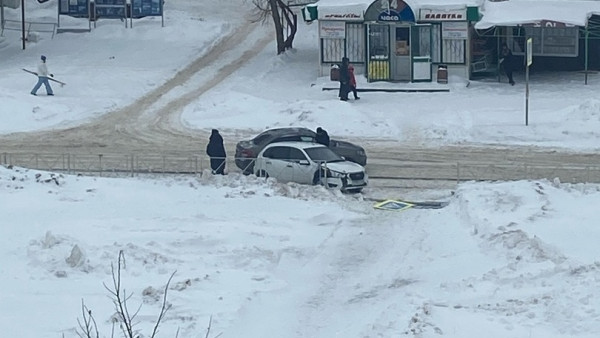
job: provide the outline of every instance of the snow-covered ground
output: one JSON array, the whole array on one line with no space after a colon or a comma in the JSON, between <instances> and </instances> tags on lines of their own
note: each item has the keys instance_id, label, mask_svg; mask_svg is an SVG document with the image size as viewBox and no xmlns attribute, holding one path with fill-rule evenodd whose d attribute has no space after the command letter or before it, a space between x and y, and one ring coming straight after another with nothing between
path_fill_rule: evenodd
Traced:
<instances>
[{"instance_id":1,"label":"snow-covered ground","mask_svg":"<svg viewBox=\"0 0 600 338\"><path fill-rule=\"evenodd\" d=\"M127 179L81 177L0 167L0 336L35 338L75 337L82 301L92 310L102 335L109 338L113 305L103 284L112 285L111 268L122 249L126 261L121 278L133 312L141 304L137 328L148 338L159 310L166 282L174 271L167 298L172 306L161 324L159 337L203 337L212 316L210 337L402 337L597 337L600 333L600 299L595 292L599 283L597 211L600 196L599 185L575 185L546 181L461 184L453 194L437 196L449 205L440 209L410 209L400 212L378 210L360 195L344 195L316 187L281 184L233 174L218 178L207 173L193 177L151 177ZM595 97L600 85L597 74L592 74L586 86L581 73L567 73L552 77L532 74L529 127L524 124L525 87L519 74L514 88L505 83L472 81L468 88L459 79L451 79L451 93L363 93L361 101L339 102L334 93L320 90L325 79L316 77L318 55L316 25L301 25L294 50L276 57L273 44L229 78L185 107L181 121L191 128L260 131L267 127L294 125L322 126L335 136L397 139L399 144L430 145L477 143L535 145L594 151L599 147L600 101ZM250 4L239 1L222 2L171 0L165 4L165 28L159 18L138 20L130 30L120 22L103 20L88 34L41 35L41 40L20 50L20 32L6 31L0 42L0 134L74 126L129 103L154 88L219 42L219 38L237 27ZM47 55L49 68L67 87L54 86L56 97L28 95L36 80L20 68L34 68L41 54ZM56 21L56 2L26 1L28 19ZM20 10L5 9L6 18L19 19ZM416 192L411 196L388 196L392 198L424 199Z\"/></svg>"}]
</instances>

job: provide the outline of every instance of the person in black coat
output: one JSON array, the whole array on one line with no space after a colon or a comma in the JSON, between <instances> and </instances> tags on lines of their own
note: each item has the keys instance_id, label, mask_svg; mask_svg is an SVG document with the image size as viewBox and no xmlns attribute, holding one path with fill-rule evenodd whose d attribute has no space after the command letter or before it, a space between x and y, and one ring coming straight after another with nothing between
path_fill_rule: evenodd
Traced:
<instances>
[{"instance_id":1,"label":"person in black coat","mask_svg":"<svg viewBox=\"0 0 600 338\"><path fill-rule=\"evenodd\" d=\"M328 147L329 147L330 143L330 139L328 134L327 131L326 131L320 127L319 126L316 130L316 135L315 139L316 143L322 144Z\"/></svg>"},{"instance_id":2,"label":"person in black coat","mask_svg":"<svg viewBox=\"0 0 600 338\"><path fill-rule=\"evenodd\" d=\"M212 128L212 132L206 150L207 155L210 157L210 161L211 167L213 174L219 174L224 175L226 152L223 143L223 139L218 130Z\"/></svg>"},{"instance_id":3,"label":"person in black coat","mask_svg":"<svg viewBox=\"0 0 600 338\"><path fill-rule=\"evenodd\" d=\"M508 47L506 43L505 42L502 46L501 57L500 61L504 70L505 73L508 78L510 84L514 86L515 83L513 79L513 71L515 67L515 59L513 55L511 50Z\"/></svg>"},{"instance_id":4,"label":"person in black coat","mask_svg":"<svg viewBox=\"0 0 600 338\"><path fill-rule=\"evenodd\" d=\"M340 85L339 94L340 100L344 101L348 101L348 95L350 91L350 80L349 63L349 59L343 56L341 65L339 71L339 77Z\"/></svg>"}]
</instances>

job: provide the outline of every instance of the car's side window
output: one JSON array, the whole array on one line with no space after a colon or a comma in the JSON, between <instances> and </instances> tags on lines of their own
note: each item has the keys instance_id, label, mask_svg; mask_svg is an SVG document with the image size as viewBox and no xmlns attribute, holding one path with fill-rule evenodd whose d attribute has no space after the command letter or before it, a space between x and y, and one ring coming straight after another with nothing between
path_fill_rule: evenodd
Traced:
<instances>
[{"instance_id":1,"label":"car's side window","mask_svg":"<svg viewBox=\"0 0 600 338\"><path fill-rule=\"evenodd\" d=\"M294 162L298 162L303 160L307 160L306 157L302 151L298 149L294 148L290 148L290 155L289 159Z\"/></svg>"},{"instance_id":2,"label":"car's side window","mask_svg":"<svg viewBox=\"0 0 600 338\"><path fill-rule=\"evenodd\" d=\"M270 148L266 150L263 156L268 158L282 160L288 160L290 157L290 148L288 147L284 147L276 146Z\"/></svg>"},{"instance_id":3,"label":"car's side window","mask_svg":"<svg viewBox=\"0 0 600 338\"><path fill-rule=\"evenodd\" d=\"M270 148L266 150L265 150L263 154L263 157L267 158L271 158L272 157L272 153L274 148Z\"/></svg>"}]
</instances>

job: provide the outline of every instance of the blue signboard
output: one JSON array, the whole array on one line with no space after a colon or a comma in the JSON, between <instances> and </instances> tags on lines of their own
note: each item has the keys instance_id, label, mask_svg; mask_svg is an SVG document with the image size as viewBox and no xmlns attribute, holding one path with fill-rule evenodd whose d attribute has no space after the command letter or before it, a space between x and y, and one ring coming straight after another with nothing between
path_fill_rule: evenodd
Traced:
<instances>
[{"instance_id":1,"label":"blue signboard","mask_svg":"<svg viewBox=\"0 0 600 338\"><path fill-rule=\"evenodd\" d=\"M60 0L58 5L59 9L59 14L69 15L75 17L89 17L89 0Z\"/></svg>"},{"instance_id":2,"label":"blue signboard","mask_svg":"<svg viewBox=\"0 0 600 338\"><path fill-rule=\"evenodd\" d=\"M126 18L125 11L125 0L95 0L95 17L100 18Z\"/></svg>"},{"instance_id":3,"label":"blue signboard","mask_svg":"<svg viewBox=\"0 0 600 338\"><path fill-rule=\"evenodd\" d=\"M413 11L409 5L402 0L375 0L367 9L364 16L365 21L394 22L415 22L415 16Z\"/></svg>"},{"instance_id":4,"label":"blue signboard","mask_svg":"<svg viewBox=\"0 0 600 338\"><path fill-rule=\"evenodd\" d=\"M147 16L161 16L163 13L163 0L132 0L132 18L141 18Z\"/></svg>"}]
</instances>

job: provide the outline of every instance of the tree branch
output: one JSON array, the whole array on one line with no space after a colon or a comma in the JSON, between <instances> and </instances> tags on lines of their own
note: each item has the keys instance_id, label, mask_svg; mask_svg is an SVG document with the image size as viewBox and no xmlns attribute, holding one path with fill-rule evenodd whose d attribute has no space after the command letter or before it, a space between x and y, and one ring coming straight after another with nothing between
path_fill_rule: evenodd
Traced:
<instances>
[{"instance_id":1,"label":"tree branch","mask_svg":"<svg viewBox=\"0 0 600 338\"><path fill-rule=\"evenodd\" d=\"M165 315L169 309L170 309L171 305L167 305L167 298L168 288L172 279L177 271L174 271L171 275L166 284L164 292L162 305L160 313L158 317L152 333L151 338L154 338L158 330L159 325Z\"/></svg>"}]
</instances>

